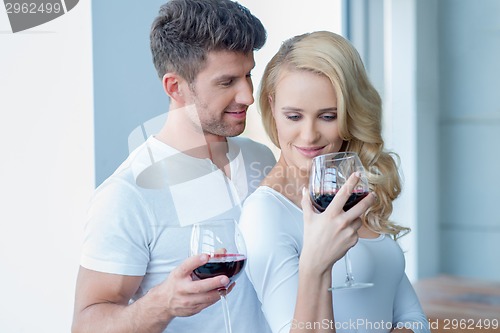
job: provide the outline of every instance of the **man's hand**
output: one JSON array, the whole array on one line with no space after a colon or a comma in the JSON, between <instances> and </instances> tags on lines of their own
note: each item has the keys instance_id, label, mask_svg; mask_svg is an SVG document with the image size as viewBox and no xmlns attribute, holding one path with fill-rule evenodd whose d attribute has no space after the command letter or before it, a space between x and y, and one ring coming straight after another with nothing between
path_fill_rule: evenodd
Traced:
<instances>
[{"instance_id":1,"label":"man's hand","mask_svg":"<svg viewBox=\"0 0 500 333\"><path fill-rule=\"evenodd\" d=\"M72 333L121 332L152 333L162 333L174 317L181 316L191 316L220 300L218 289L228 286L229 280L227 276L220 276L208 279L193 281L191 274L194 269L207 263L209 258L207 254L187 258L183 263L173 270L167 279L150 290L147 294L129 305L129 301L138 290L143 277L103 273L86 269L81 266L77 283L74 320L72 329ZM228 291L232 289L233 284Z\"/></svg>"},{"instance_id":2,"label":"man's hand","mask_svg":"<svg viewBox=\"0 0 500 333\"><path fill-rule=\"evenodd\" d=\"M230 279L226 276L219 276L207 279L193 281L191 275L194 269L207 263L210 257L204 253L200 255L191 257L187 259L171 273L167 279L161 284L155 287L150 290L151 296L156 299L155 302L158 306L163 306L170 316L175 317L182 317L194 315L202 310L218 301L220 297L218 289L226 287Z\"/></svg>"}]
</instances>

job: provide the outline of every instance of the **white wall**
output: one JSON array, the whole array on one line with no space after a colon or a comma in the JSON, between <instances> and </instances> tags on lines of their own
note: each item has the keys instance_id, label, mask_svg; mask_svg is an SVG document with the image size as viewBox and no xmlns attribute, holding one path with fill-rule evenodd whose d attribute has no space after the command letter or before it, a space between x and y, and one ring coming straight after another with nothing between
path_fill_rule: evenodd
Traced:
<instances>
[{"instance_id":1,"label":"white wall","mask_svg":"<svg viewBox=\"0 0 500 333\"><path fill-rule=\"evenodd\" d=\"M75 282L80 250L82 223L89 197L94 187L92 68L90 3L82 0L73 10L49 23L12 35L6 13L0 5L0 148L1 152L0 175L1 179L0 240L0 276L2 288L0 307L0 332L10 333L33 332L69 332L72 315Z\"/></svg>"},{"instance_id":2,"label":"white wall","mask_svg":"<svg viewBox=\"0 0 500 333\"><path fill-rule=\"evenodd\" d=\"M400 171L402 175L403 189L399 198L395 201L392 219L403 225L411 228L412 232L401 239L400 243L406 255L406 271L411 281L415 280L418 273L418 268L416 264L417 254L417 237L418 233L416 197L417 193L416 164L416 155L417 139L415 74L416 62L415 56L416 38L416 27L415 22L416 16L414 0L384 0L384 43L385 57L384 61L385 75L385 87L384 104L385 118L384 131L387 148L397 153L401 159Z\"/></svg>"}]
</instances>

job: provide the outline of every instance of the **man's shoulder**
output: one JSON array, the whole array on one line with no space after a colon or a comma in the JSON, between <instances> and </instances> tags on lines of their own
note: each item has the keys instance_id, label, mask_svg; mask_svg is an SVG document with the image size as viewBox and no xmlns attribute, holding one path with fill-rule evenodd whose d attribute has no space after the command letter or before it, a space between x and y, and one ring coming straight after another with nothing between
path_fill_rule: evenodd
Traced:
<instances>
[{"instance_id":1,"label":"man's shoulder","mask_svg":"<svg viewBox=\"0 0 500 333\"><path fill-rule=\"evenodd\" d=\"M244 153L248 154L249 153L259 154L272 155L274 156L270 148L264 144L253 140L247 137L239 136L240 137L235 137L231 138L232 141L238 145L243 152Z\"/></svg>"},{"instance_id":2,"label":"man's shoulder","mask_svg":"<svg viewBox=\"0 0 500 333\"><path fill-rule=\"evenodd\" d=\"M246 137L235 137L230 139L232 139L234 143L238 145L244 160L247 165L253 165L253 167L260 170L263 169L267 169L275 165L276 159L273 153L269 147L263 144Z\"/></svg>"}]
</instances>

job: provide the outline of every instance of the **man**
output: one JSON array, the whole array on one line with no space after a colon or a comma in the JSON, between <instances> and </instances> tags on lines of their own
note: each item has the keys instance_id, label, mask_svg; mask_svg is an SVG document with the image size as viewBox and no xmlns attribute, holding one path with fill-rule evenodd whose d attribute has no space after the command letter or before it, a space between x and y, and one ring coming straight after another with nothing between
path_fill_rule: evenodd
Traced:
<instances>
[{"instance_id":1,"label":"man","mask_svg":"<svg viewBox=\"0 0 500 333\"><path fill-rule=\"evenodd\" d=\"M246 138L233 138L244 131L247 107L254 102L250 73L254 65L253 52L265 45L266 33L260 21L244 7L230 0L172 0L162 6L151 30L151 48L154 62L166 93L170 98L170 108L166 122L158 134L151 137L141 146L131 153L127 160L96 191L92 201L86 226L81 266L77 280L73 332L145 332L149 333L164 332L221 332L224 328L224 319L217 289L228 284L229 279L225 276L196 281L191 278L192 270L208 262L208 255L187 258L192 223L223 217L238 218L242 201L255 189L275 161L269 149ZM235 333L269 332L255 292L243 273L227 297Z\"/></svg>"}]
</instances>

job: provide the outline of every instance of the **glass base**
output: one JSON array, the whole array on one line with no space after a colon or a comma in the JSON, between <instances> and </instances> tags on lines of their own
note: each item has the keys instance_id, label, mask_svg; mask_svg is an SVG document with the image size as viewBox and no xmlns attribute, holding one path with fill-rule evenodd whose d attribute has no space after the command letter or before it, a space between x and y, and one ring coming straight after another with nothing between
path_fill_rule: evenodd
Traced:
<instances>
[{"instance_id":1,"label":"glass base","mask_svg":"<svg viewBox=\"0 0 500 333\"><path fill-rule=\"evenodd\" d=\"M355 282L353 283L347 284L347 283L342 285L334 286L328 289L330 291L334 290L349 289L360 289L365 288L372 287L375 285L372 283L365 283Z\"/></svg>"}]
</instances>

